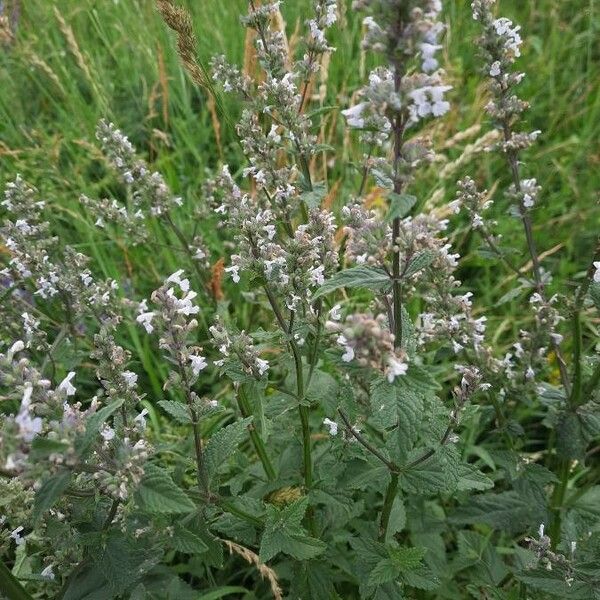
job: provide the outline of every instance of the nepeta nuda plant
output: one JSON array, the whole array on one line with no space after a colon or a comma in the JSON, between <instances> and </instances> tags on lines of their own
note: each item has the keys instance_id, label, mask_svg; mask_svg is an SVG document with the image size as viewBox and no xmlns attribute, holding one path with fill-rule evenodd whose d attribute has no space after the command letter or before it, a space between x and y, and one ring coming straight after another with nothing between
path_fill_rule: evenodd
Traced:
<instances>
[{"instance_id":1,"label":"nepeta nuda plant","mask_svg":"<svg viewBox=\"0 0 600 600\"><path fill-rule=\"evenodd\" d=\"M416 196L416 182L434 178L435 146L429 125L449 113L455 92L438 59L445 29L441 0L356 0L351 6L363 18L363 49L376 65L342 114L360 160L360 171L335 201L317 161L325 154L333 162L335 149L321 144L317 131L325 110L311 113L313 81L334 49L327 38L342 8L333 0L315 0L299 56L292 52L280 23L280 2L260 4L252 0L242 22L254 40L259 69L255 75L216 56L211 65L213 84L195 59L193 31L187 13L168 0L157 1L162 16L177 35L183 65L217 105L217 88L236 97L242 110L236 128L246 163L223 166L204 186L200 208L173 193L116 126L102 119L96 132L100 148L122 187L121 199L81 199L97 229L130 245L152 243L150 224L171 231L181 250L181 265L146 298L118 282L94 277L92 260L54 236L50 211L35 189L18 177L5 190L1 236L9 254L2 275L3 318L0 324L0 467L0 591L9 598L192 598L224 595L325 600L335 598L598 598L600 563L597 469L587 467L600 431L597 400L600 362L584 358L583 313L591 302L600 305L600 251L575 289L558 291L537 249L532 221L545 193L523 157L540 132L523 133L526 104L516 93L523 75L514 71L522 43L519 26L494 14L494 0L473 0L473 16L483 31L478 44L491 99L485 110L498 133L481 139L504 160L508 181L502 204L522 225L530 262L523 267L501 237L491 211L501 192L483 192L471 176L458 181L456 201L435 207ZM517 276L517 285L498 305L484 306L461 279L461 253L453 246L461 212L499 268ZM488 321L512 298L522 298L529 314L516 340L505 341L485 331ZM179 226L200 219L217 226L227 260L202 242L202 228ZM216 282L221 267L228 277L229 302ZM517 419L523 407L535 407L524 426ZM253 308L246 319L239 308L242 302ZM383 201L369 202L373 190Z\"/></svg>"}]
</instances>

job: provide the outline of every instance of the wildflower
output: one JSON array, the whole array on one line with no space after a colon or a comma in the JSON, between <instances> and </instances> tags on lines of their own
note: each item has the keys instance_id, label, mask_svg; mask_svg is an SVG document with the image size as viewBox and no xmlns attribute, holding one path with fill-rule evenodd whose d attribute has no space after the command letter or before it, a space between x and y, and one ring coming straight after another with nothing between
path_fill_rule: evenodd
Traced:
<instances>
[{"instance_id":1,"label":"wildflower","mask_svg":"<svg viewBox=\"0 0 600 600\"><path fill-rule=\"evenodd\" d=\"M234 283L239 283L240 281L240 277L239 273L240 267L236 265L235 265L225 268L225 272L231 274L232 279Z\"/></svg>"},{"instance_id":2,"label":"wildflower","mask_svg":"<svg viewBox=\"0 0 600 600\"><path fill-rule=\"evenodd\" d=\"M33 387L31 383L27 383L25 386L19 412L15 418L15 421L19 427L19 432L18 436L26 442L30 441L42 431L42 419L38 417L31 418L31 400L33 392Z\"/></svg>"},{"instance_id":3,"label":"wildflower","mask_svg":"<svg viewBox=\"0 0 600 600\"><path fill-rule=\"evenodd\" d=\"M45 579L49 580L53 580L55 579L55 575L53 571L53 565L48 565L41 571L40 576Z\"/></svg>"},{"instance_id":4,"label":"wildflower","mask_svg":"<svg viewBox=\"0 0 600 600\"><path fill-rule=\"evenodd\" d=\"M149 413L148 409L144 408L134 419L134 421L142 431L146 428L146 418L145 418Z\"/></svg>"},{"instance_id":5,"label":"wildflower","mask_svg":"<svg viewBox=\"0 0 600 600\"><path fill-rule=\"evenodd\" d=\"M115 438L116 433L114 429L109 426L108 424L104 424L104 425L100 431L100 432L101 437L106 441L104 442L108 442Z\"/></svg>"},{"instance_id":6,"label":"wildflower","mask_svg":"<svg viewBox=\"0 0 600 600\"><path fill-rule=\"evenodd\" d=\"M600 283L600 261L594 261L593 265L595 269L593 276L593 281L597 283Z\"/></svg>"},{"instance_id":7,"label":"wildflower","mask_svg":"<svg viewBox=\"0 0 600 600\"><path fill-rule=\"evenodd\" d=\"M333 306L333 307L329 312L329 318L333 321L339 321L341 318L341 304L337 304Z\"/></svg>"},{"instance_id":8,"label":"wildflower","mask_svg":"<svg viewBox=\"0 0 600 600\"><path fill-rule=\"evenodd\" d=\"M189 357L191 364L192 371L195 377L199 375L199 374L208 364L206 360L203 356L191 354Z\"/></svg>"},{"instance_id":9,"label":"wildflower","mask_svg":"<svg viewBox=\"0 0 600 600\"><path fill-rule=\"evenodd\" d=\"M69 372L65 378L61 382L58 387L58 390L65 393L66 396L71 396L76 393L76 389L71 383L72 379L75 377L76 373L74 372Z\"/></svg>"},{"instance_id":10,"label":"wildflower","mask_svg":"<svg viewBox=\"0 0 600 600\"><path fill-rule=\"evenodd\" d=\"M25 536L22 536L21 533L24 529L24 526L20 526L16 528L10 533L10 538L12 538L15 542L17 546L19 546L25 543Z\"/></svg>"},{"instance_id":11,"label":"wildflower","mask_svg":"<svg viewBox=\"0 0 600 600\"><path fill-rule=\"evenodd\" d=\"M154 330L154 326L152 325L152 321L155 315L155 313L151 311L142 313L137 316L136 321L142 325L145 329L148 334L151 334Z\"/></svg>"},{"instance_id":12,"label":"wildflower","mask_svg":"<svg viewBox=\"0 0 600 600\"><path fill-rule=\"evenodd\" d=\"M335 421L328 419L330 418L326 418L323 420L323 424L328 428L330 436L336 436L338 432L338 425Z\"/></svg>"},{"instance_id":13,"label":"wildflower","mask_svg":"<svg viewBox=\"0 0 600 600\"><path fill-rule=\"evenodd\" d=\"M125 371L121 374L126 383L128 387L132 388L136 386L138 378L137 374L131 371Z\"/></svg>"}]
</instances>

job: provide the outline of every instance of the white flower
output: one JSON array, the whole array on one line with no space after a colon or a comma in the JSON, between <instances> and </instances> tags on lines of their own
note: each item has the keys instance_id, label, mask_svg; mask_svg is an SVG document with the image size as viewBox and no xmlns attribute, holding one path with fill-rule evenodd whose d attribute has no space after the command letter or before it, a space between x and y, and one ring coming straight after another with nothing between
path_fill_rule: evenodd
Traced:
<instances>
[{"instance_id":1,"label":"white flower","mask_svg":"<svg viewBox=\"0 0 600 600\"><path fill-rule=\"evenodd\" d=\"M273 240L274 237L276 233L276 229L275 225L271 224L263 226L263 230L267 233L267 236L269 240Z\"/></svg>"},{"instance_id":2,"label":"white flower","mask_svg":"<svg viewBox=\"0 0 600 600\"><path fill-rule=\"evenodd\" d=\"M348 126L356 128L363 128L365 124L365 121L362 115L365 109L369 104L368 102L364 102L356 105L352 107L342 111L342 115L346 118Z\"/></svg>"},{"instance_id":3,"label":"white flower","mask_svg":"<svg viewBox=\"0 0 600 600\"><path fill-rule=\"evenodd\" d=\"M151 322L155 315L155 313L151 311L147 312L142 312L135 320L142 325L145 329L148 334L150 334L153 332L154 328Z\"/></svg>"},{"instance_id":4,"label":"white flower","mask_svg":"<svg viewBox=\"0 0 600 600\"><path fill-rule=\"evenodd\" d=\"M541 540L544 536L544 533L545 527L543 523L542 522L539 526L538 535L539 533L539 537Z\"/></svg>"},{"instance_id":5,"label":"white flower","mask_svg":"<svg viewBox=\"0 0 600 600\"><path fill-rule=\"evenodd\" d=\"M239 273L240 267L236 265L233 265L233 266L225 268L225 272L231 274L232 279L234 283L239 283L240 279L240 277Z\"/></svg>"},{"instance_id":6,"label":"white flower","mask_svg":"<svg viewBox=\"0 0 600 600\"><path fill-rule=\"evenodd\" d=\"M217 408L219 405L217 400L210 400L209 402L209 406L212 408Z\"/></svg>"},{"instance_id":7,"label":"white flower","mask_svg":"<svg viewBox=\"0 0 600 600\"><path fill-rule=\"evenodd\" d=\"M195 377L199 375L199 374L208 364L206 360L203 356L199 355L190 355L189 357L191 364L192 371Z\"/></svg>"},{"instance_id":8,"label":"white flower","mask_svg":"<svg viewBox=\"0 0 600 600\"><path fill-rule=\"evenodd\" d=\"M42 578L50 580L54 580L55 579L55 575L53 571L53 565L49 565L43 569L40 574Z\"/></svg>"},{"instance_id":9,"label":"white flower","mask_svg":"<svg viewBox=\"0 0 600 600\"><path fill-rule=\"evenodd\" d=\"M138 379L138 375L135 373L131 371L125 371L121 374L126 383L129 388L133 388L136 384Z\"/></svg>"},{"instance_id":10,"label":"white flower","mask_svg":"<svg viewBox=\"0 0 600 600\"><path fill-rule=\"evenodd\" d=\"M110 441L114 438L116 434L114 429L112 428L107 424L106 423L100 431L100 434L102 437L106 442Z\"/></svg>"},{"instance_id":11,"label":"white flower","mask_svg":"<svg viewBox=\"0 0 600 600\"><path fill-rule=\"evenodd\" d=\"M259 373L261 376L268 370L269 366L269 365L268 361L258 358L257 357L256 362Z\"/></svg>"},{"instance_id":12,"label":"white flower","mask_svg":"<svg viewBox=\"0 0 600 600\"><path fill-rule=\"evenodd\" d=\"M148 409L144 408L134 419L134 421L142 430L146 428L146 420L145 418L149 413Z\"/></svg>"},{"instance_id":13,"label":"white flower","mask_svg":"<svg viewBox=\"0 0 600 600\"><path fill-rule=\"evenodd\" d=\"M429 73L434 71L438 68L439 64L435 57L435 53L443 47L441 45L433 44L426 42L422 42L420 46L422 61L422 68L424 72Z\"/></svg>"},{"instance_id":14,"label":"white flower","mask_svg":"<svg viewBox=\"0 0 600 600\"><path fill-rule=\"evenodd\" d=\"M341 304L337 304L333 306L333 307L329 312L329 318L333 321L337 321L341 320Z\"/></svg>"},{"instance_id":15,"label":"white flower","mask_svg":"<svg viewBox=\"0 0 600 600\"><path fill-rule=\"evenodd\" d=\"M179 285L182 292L188 292L190 288L189 280L187 278L183 279L181 277L185 271L182 268L171 275L166 281L168 283L173 283Z\"/></svg>"},{"instance_id":16,"label":"white flower","mask_svg":"<svg viewBox=\"0 0 600 600\"><path fill-rule=\"evenodd\" d=\"M337 343L341 345L344 349L344 353L342 356L342 361L347 362L351 362L354 358L355 355L354 350L348 343L347 339L344 335L340 335L337 339Z\"/></svg>"},{"instance_id":17,"label":"white flower","mask_svg":"<svg viewBox=\"0 0 600 600\"><path fill-rule=\"evenodd\" d=\"M392 383L396 377L406 374L408 368L408 364L401 360L397 356L391 355L388 359L387 380Z\"/></svg>"},{"instance_id":18,"label":"white flower","mask_svg":"<svg viewBox=\"0 0 600 600\"><path fill-rule=\"evenodd\" d=\"M21 351L25 348L25 345L23 341L19 340L14 343L13 344L8 351L7 358L12 359L13 355Z\"/></svg>"},{"instance_id":19,"label":"white flower","mask_svg":"<svg viewBox=\"0 0 600 600\"><path fill-rule=\"evenodd\" d=\"M315 285L323 285L325 281L324 274L324 266L320 264L320 266L309 269L309 275L314 286Z\"/></svg>"},{"instance_id":20,"label":"white flower","mask_svg":"<svg viewBox=\"0 0 600 600\"><path fill-rule=\"evenodd\" d=\"M593 263L595 270L593 277L594 282L599 283L600 283L600 261L597 261Z\"/></svg>"},{"instance_id":21,"label":"white flower","mask_svg":"<svg viewBox=\"0 0 600 600\"><path fill-rule=\"evenodd\" d=\"M489 72L490 76L495 77L499 76L501 72L501 64L499 61L495 61L491 66Z\"/></svg>"},{"instance_id":22,"label":"white flower","mask_svg":"<svg viewBox=\"0 0 600 600\"><path fill-rule=\"evenodd\" d=\"M42 428L42 421L40 417L31 418L31 399L33 391L33 386L28 382L25 386L19 412L15 418L15 422L19 425L19 432L18 437L28 442L32 440L35 436L41 432Z\"/></svg>"},{"instance_id":23,"label":"white flower","mask_svg":"<svg viewBox=\"0 0 600 600\"><path fill-rule=\"evenodd\" d=\"M67 376L61 382L58 387L58 390L65 393L68 396L73 396L76 392L76 388L71 384L71 380L75 377L75 372L69 372Z\"/></svg>"},{"instance_id":24,"label":"white flower","mask_svg":"<svg viewBox=\"0 0 600 600\"><path fill-rule=\"evenodd\" d=\"M11 532L10 537L11 538L15 541L16 545L19 546L25 543L25 541L24 536L20 535L24 528L23 526L19 526Z\"/></svg>"},{"instance_id":25,"label":"white flower","mask_svg":"<svg viewBox=\"0 0 600 600\"><path fill-rule=\"evenodd\" d=\"M323 424L328 428L330 436L336 436L338 432L338 425L335 421L328 419L330 418L326 418L323 420Z\"/></svg>"}]
</instances>

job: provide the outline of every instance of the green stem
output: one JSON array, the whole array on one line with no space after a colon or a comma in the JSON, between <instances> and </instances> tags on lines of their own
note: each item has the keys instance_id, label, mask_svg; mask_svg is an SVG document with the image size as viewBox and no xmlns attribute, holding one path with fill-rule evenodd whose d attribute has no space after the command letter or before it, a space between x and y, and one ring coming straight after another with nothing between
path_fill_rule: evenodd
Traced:
<instances>
[{"instance_id":1,"label":"green stem","mask_svg":"<svg viewBox=\"0 0 600 600\"><path fill-rule=\"evenodd\" d=\"M391 477L385 494L384 503L381 515L380 536L380 541L385 542L387 534L392 507L397 494L398 489L399 477L398 473L391 473Z\"/></svg>"},{"instance_id":2,"label":"green stem","mask_svg":"<svg viewBox=\"0 0 600 600\"><path fill-rule=\"evenodd\" d=\"M560 537L561 527L561 513L565 499L567 489L569 480L570 470L570 464L568 460L562 460L559 469L560 475L559 482L554 489L552 500L552 504L553 520L550 528L549 535L552 541L552 547L555 549Z\"/></svg>"},{"instance_id":3,"label":"green stem","mask_svg":"<svg viewBox=\"0 0 600 600\"><path fill-rule=\"evenodd\" d=\"M0 590L4 596L5 596L10 600L33 600L33 597L29 594L4 563L0 560Z\"/></svg>"},{"instance_id":4,"label":"green stem","mask_svg":"<svg viewBox=\"0 0 600 600\"><path fill-rule=\"evenodd\" d=\"M262 526L263 522L258 518L237 507L233 504L226 500L220 499L215 502L219 506L225 511L256 526Z\"/></svg>"},{"instance_id":5,"label":"green stem","mask_svg":"<svg viewBox=\"0 0 600 600\"><path fill-rule=\"evenodd\" d=\"M265 443L253 424L248 427L251 441L262 464L266 475L269 480L272 481L276 479L276 473L267 453ZM252 412L246 395L243 386L240 386L237 394L238 404L243 417L251 416Z\"/></svg>"},{"instance_id":6,"label":"green stem","mask_svg":"<svg viewBox=\"0 0 600 600\"><path fill-rule=\"evenodd\" d=\"M582 333L580 309L576 307L572 315L573 333L573 356L574 370L572 380L572 387L569 399L570 409L574 410L581 404L582 388Z\"/></svg>"}]
</instances>

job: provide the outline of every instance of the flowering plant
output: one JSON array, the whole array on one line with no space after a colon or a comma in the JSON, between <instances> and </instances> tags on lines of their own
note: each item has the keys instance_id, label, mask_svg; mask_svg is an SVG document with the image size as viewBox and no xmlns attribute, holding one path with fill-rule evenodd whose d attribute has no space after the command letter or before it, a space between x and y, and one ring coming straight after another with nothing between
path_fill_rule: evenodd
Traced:
<instances>
[{"instance_id":1,"label":"flowering plant","mask_svg":"<svg viewBox=\"0 0 600 600\"><path fill-rule=\"evenodd\" d=\"M532 220L545 193L522 158L541 133L524 131L523 114L528 105L516 93L524 75L514 70L523 46L519 27L494 13L494 0L472 0L473 17L482 29L478 44L490 98L486 108L493 131L481 143L503 161L510 179L504 193L484 191L467 173L456 185L456 199L444 205L415 196L415 182L430 177L437 156L430 126L449 112L454 89L441 66L444 26L441 0L355 0L351 6L363 16L363 49L375 65L341 113L359 159L357 172L337 201L319 164L342 159L315 134L327 109L311 111L313 86L333 51L327 35L340 16L336 0L314 0L300 54L292 52L281 24L280 2L251 2L242 22L255 44L256 74L214 57L211 82L194 57L194 40L188 14L169 0L157 0L158 9L176 34L184 66L215 98L232 93L242 109L236 129L247 163L222 167L203 185L201 206L193 207L170 189L114 124L101 120L96 133L105 161L118 178L124 200L81 197L82 208L108 237L118 231L131 245L149 243L155 222L174 234L184 263L147 297L95 275L92 260L55 236L48 208L36 189L18 177L5 189L1 235L9 254L2 272L3 317L0 323L0 591L9 598L174 598L221 597L228 592L257 597L316 599L345 598L600 598L600 533L598 472L588 464L600 435L598 396L600 361L590 356L595 344L581 331L585 311L600 308L600 245L572 294L555 284L537 249ZM466 224L497 268L517 276L515 288L496 305L482 306L462 277L454 232ZM489 215L500 197L522 228L529 262L520 266ZM513 298L521 298L528 314L508 349L487 331L487 323ZM195 226L192 236L176 215L216 223L228 257L220 263ZM532 423L520 423L515 416L521 405L529 407ZM221 270L229 277L230 303L220 287ZM152 362L139 349L153 347Z\"/></svg>"}]
</instances>

